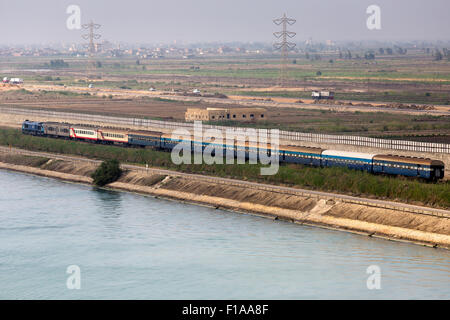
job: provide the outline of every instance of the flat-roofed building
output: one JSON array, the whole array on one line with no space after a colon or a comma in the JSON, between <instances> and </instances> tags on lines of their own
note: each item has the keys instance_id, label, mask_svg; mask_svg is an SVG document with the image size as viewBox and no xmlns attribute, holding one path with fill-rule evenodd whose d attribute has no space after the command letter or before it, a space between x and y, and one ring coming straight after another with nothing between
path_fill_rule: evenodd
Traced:
<instances>
[{"instance_id":1,"label":"flat-roofed building","mask_svg":"<svg viewBox=\"0 0 450 320\"><path fill-rule=\"evenodd\" d=\"M234 108L230 109L220 108L208 108L204 109L198 108L188 108L185 114L185 121L229 121L252 122L259 121L267 119L267 111L263 108Z\"/></svg>"}]
</instances>

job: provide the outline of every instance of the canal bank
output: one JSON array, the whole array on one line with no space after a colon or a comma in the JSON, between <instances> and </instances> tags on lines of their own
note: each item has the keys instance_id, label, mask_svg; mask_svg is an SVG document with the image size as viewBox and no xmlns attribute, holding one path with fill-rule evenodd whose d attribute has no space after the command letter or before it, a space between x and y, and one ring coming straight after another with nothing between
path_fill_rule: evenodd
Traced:
<instances>
[{"instance_id":1,"label":"canal bank","mask_svg":"<svg viewBox=\"0 0 450 320\"><path fill-rule=\"evenodd\" d=\"M120 180L109 185L109 188L173 199L238 212L245 213L302 224L342 230L391 240L411 242L432 247L450 248L450 220L446 218L396 210L340 201L335 199L322 199L314 197L286 194L231 185L221 185L208 182L190 179L174 175L162 175L149 172L134 170L126 170ZM12 170L80 183L88 184L92 182L90 175L96 168L96 164L82 161L76 162L57 159L42 158L38 161L30 161L30 157L18 155L1 155L0 160L0 169Z\"/></svg>"}]
</instances>

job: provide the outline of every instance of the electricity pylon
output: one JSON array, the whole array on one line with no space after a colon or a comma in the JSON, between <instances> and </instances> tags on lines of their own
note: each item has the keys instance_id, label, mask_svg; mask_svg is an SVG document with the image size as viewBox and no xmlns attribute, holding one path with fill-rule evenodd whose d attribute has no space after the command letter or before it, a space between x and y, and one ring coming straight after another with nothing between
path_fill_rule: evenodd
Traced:
<instances>
[{"instance_id":1,"label":"electricity pylon","mask_svg":"<svg viewBox=\"0 0 450 320\"><path fill-rule=\"evenodd\" d=\"M84 46L88 49L89 56L89 60L88 64L89 64L88 70L93 71L94 67L93 55L95 54L97 50L96 45L93 40L97 40L101 38L101 34L97 34L93 31L98 29L102 26L99 24L95 24L91 19L91 22L87 24L83 24L81 28L89 30L89 33L85 34L82 35L82 39L89 40L89 43ZM97 46L98 48L98 43Z\"/></svg>"},{"instance_id":2,"label":"electricity pylon","mask_svg":"<svg viewBox=\"0 0 450 320\"><path fill-rule=\"evenodd\" d=\"M90 33L86 34L82 34L82 38L86 40L89 40L89 44L86 45L87 49L91 57L96 51L96 49L95 45L94 40L97 40L101 38L101 35L99 34L94 33L94 30L98 29L102 26L100 24L96 24L92 21L88 24L84 24L82 25L83 29L88 29Z\"/></svg>"},{"instance_id":3,"label":"electricity pylon","mask_svg":"<svg viewBox=\"0 0 450 320\"><path fill-rule=\"evenodd\" d=\"M273 22L277 25L282 25L282 31L276 32L272 34L278 39L282 41L274 43L274 48L277 50L281 50L281 62L279 84L281 87L285 87L286 81L288 51L293 49L296 45L296 44L288 41L288 38L292 38L297 34L287 30L287 25L293 25L296 21L295 19L289 18L284 14L282 18L274 19Z\"/></svg>"}]
</instances>

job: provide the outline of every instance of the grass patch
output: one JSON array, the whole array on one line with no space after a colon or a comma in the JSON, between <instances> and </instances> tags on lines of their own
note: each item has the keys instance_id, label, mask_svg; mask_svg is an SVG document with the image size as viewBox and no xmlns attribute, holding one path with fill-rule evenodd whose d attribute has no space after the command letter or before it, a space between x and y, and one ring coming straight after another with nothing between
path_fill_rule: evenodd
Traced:
<instances>
[{"instance_id":1,"label":"grass patch","mask_svg":"<svg viewBox=\"0 0 450 320\"><path fill-rule=\"evenodd\" d=\"M35 167L40 167L42 166L50 160L49 158L34 156L23 155L9 154L4 154L0 155L0 162L8 163L18 165L28 166Z\"/></svg>"},{"instance_id":2,"label":"grass patch","mask_svg":"<svg viewBox=\"0 0 450 320\"><path fill-rule=\"evenodd\" d=\"M53 152L64 154L76 155L103 160L110 160L115 159L123 163L146 164L150 166L175 170L190 173L232 178L274 184L280 184L299 187L308 189L335 192L384 199L396 200L408 203L420 204L437 207L450 208L450 182L427 183L423 181L401 177L393 177L369 174L364 172L342 168L320 168L298 165L281 165L277 174L272 176L260 176L261 165L254 165L246 164L234 165L216 164L212 165L202 164L196 165L192 164L176 165L172 162L170 153L148 149L127 148L112 146L107 146L81 142L60 140L56 139L23 135L18 129L0 129L0 144L38 151Z\"/></svg>"}]
</instances>

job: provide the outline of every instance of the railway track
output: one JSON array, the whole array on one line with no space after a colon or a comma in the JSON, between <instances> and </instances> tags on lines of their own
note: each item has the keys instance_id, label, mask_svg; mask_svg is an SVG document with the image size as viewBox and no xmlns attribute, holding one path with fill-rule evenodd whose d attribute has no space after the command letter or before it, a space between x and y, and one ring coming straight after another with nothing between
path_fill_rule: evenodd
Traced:
<instances>
[{"instance_id":1,"label":"railway track","mask_svg":"<svg viewBox=\"0 0 450 320\"><path fill-rule=\"evenodd\" d=\"M125 169L136 170L156 174L187 178L191 180L244 188L250 188L256 190L266 191L312 198L337 201L374 207L395 210L412 213L450 219L450 211L448 210L427 207L408 204L391 201L363 198L333 193L301 189L290 187L278 186L226 178L213 177L195 174L184 173L165 169L147 168L141 166L124 164L121 166ZM46 157L61 160L76 162L100 164L102 160L96 160L72 156L51 153L30 151L16 148L11 148L0 146L0 151L4 153L19 154L24 155Z\"/></svg>"}]
</instances>

